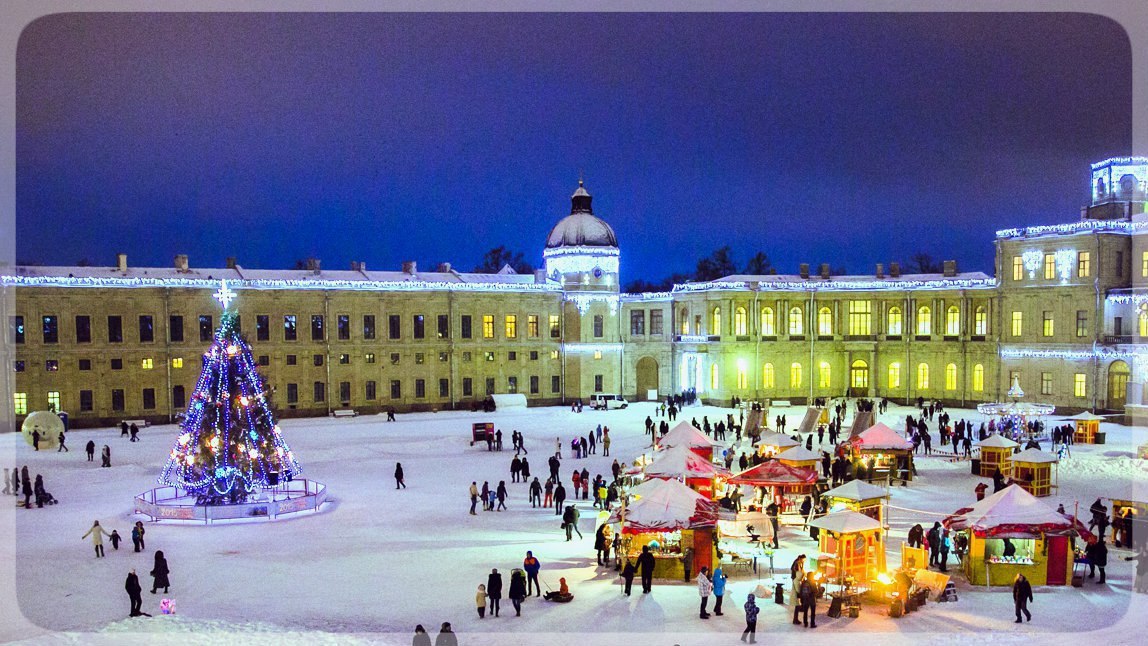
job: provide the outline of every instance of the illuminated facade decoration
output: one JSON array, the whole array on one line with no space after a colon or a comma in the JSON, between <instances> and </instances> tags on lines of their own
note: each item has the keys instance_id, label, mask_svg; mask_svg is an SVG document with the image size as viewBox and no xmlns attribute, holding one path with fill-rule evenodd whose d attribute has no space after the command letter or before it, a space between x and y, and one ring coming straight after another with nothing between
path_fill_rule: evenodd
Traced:
<instances>
[{"instance_id":1,"label":"illuminated facade decoration","mask_svg":"<svg viewBox=\"0 0 1148 646\"><path fill-rule=\"evenodd\" d=\"M1055 263L1057 272L1062 283L1068 282L1072 276L1072 272L1077 260L1077 252L1072 249L1061 249L1056 252L1055 257Z\"/></svg>"},{"instance_id":2,"label":"illuminated facade decoration","mask_svg":"<svg viewBox=\"0 0 1148 646\"><path fill-rule=\"evenodd\" d=\"M1024 265L1028 273L1030 279L1035 278L1037 270L1040 268L1043 261L1043 253L1038 250L1027 250L1022 255Z\"/></svg>"}]
</instances>

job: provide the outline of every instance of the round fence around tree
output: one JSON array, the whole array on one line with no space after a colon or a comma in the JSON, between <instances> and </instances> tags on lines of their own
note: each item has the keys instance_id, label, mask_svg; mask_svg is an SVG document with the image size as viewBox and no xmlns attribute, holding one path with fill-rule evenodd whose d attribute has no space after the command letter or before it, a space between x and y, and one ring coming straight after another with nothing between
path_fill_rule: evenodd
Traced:
<instances>
[{"instance_id":1,"label":"round fence around tree","mask_svg":"<svg viewBox=\"0 0 1148 646\"><path fill-rule=\"evenodd\" d=\"M209 505L196 504L196 495L181 488L172 486L158 487L137 495L134 500L134 513L144 515L155 521L166 521L210 524L217 521L271 521L307 513L317 513L328 498L325 484L304 479L296 479L271 488L264 489L241 502L229 504Z\"/></svg>"}]
</instances>

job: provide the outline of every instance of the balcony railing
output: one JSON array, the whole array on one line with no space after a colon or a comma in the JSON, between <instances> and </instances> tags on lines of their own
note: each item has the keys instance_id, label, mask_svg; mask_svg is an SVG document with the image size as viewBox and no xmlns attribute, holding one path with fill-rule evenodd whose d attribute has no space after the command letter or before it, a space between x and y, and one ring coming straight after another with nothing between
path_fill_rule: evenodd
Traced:
<instances>
[{"instance_id":1,"label":"balcony railing","mask_svg":"<svg viewBox=\"0 0 1148 646\"><path fill-rule=\"evenodd\" d=\"M1104 343L1109 344L1124 344L1141 343L1147 337L1143 337L1132 335L1104 335Z\"/></svg>"}]
</instances>

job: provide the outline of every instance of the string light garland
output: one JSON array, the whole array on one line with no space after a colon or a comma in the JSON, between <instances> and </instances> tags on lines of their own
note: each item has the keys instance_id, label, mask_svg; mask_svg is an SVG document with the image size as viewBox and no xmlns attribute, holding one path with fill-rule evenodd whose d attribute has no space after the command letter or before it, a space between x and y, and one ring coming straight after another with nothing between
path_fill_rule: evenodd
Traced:
<instances>
[{"instance_id":1,"label":"string light garland","mask_svg":"<svg viewBox=\"0 0 1148 646\"><path fill-rule=\"evenodd\" d=\"M355 291L448 291L471 292L560 292L562 286L549 283L492 283L440 282L413 280L394 281L307 279L240 279L231 281L244 289L274 290L279 289L304 290L322 290L333 289ZM32 276L2 275L0 279L0 285L13 287L110 288L143 288L152 287L213 288L218 286L218 280L167 277L163 278L140 277L48 276Z\"/></svg>"}]
</instances>

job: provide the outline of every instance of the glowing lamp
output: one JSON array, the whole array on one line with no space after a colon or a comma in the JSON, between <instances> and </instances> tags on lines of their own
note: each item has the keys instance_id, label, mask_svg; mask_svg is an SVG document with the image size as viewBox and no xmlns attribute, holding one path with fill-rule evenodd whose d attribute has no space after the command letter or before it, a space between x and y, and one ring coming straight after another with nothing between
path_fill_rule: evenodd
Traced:
<instances>
[{"instance_id":1,"label":"glowing lamp","mask_svg":"<svg viewBox=\"0 0 1148 646\"><path fill-rule=\"evenodd\" d=\"M227 347L227 353L230 357L235 355L240 351L237 345L232 344Z\"/></svg>"},{"instance_id":2,"label":"glowing lamp","mask_svg":"<svg viewBox=\"0 0 1148 646\"><path fill-rule=\"evenodd\" d=\"M248 453L251 459L256 459L259 455L259 451L255 448L251 448Z\"/></svg>"},{"instance_id":3,"label":"glowing lamp","mask_svg":"<svg viewBox=\"0 0 1148 646\"><path fill-rule=\"evenodd\" d=\"M877 575L877 579L881 584L888 585L892 583L893 579L886 573L882 572Z\"/></svg>"},{"instance_id":4,"label":"glowing lamp","mask_svg":"<svg viewBox=\"0 0 1148 646\"><path fill-rule=\"evenodd\" d=\"M190 433L183 433L179 438L179 444L185 445L189 442L191 437Z\"/></svg>"}]
</instances>

